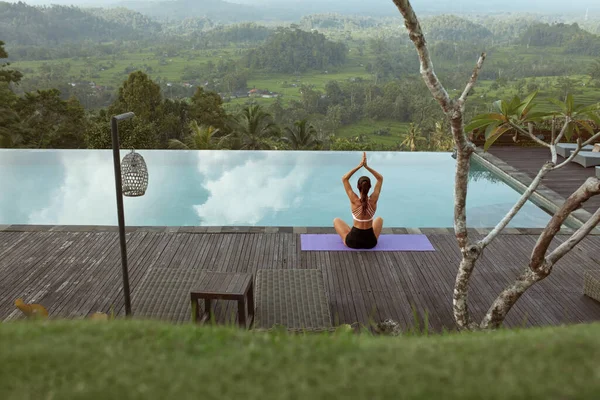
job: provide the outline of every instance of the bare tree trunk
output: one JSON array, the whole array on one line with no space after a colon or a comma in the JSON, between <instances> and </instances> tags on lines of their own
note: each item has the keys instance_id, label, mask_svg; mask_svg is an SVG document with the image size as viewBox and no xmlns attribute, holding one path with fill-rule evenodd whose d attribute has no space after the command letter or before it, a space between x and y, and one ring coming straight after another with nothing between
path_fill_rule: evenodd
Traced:
<instances>
[{"instance_id":1,"label":"bare tree trunk","mask_svg":"<svg viewBox=\"0 0 600 400\"><path fill-rule=\"evenodd\" d=\"M470 258L463 255L456 278L454 291L453 294L453 307L454 317L458 327L461 329L470 329L472 324L468 307L468 292L471 275L474 269L476 260L479 255L479 253L475 256Z\"/></svg>"},{"instance_id":2,"label":"bare tree trunk","mask_svg":"<svg viewBox=\"0 0 600 400\"><path fill-rule=\"evenodd\" d=\"M455 234L462 254L462 258L456 280L453 299L455 319L460 329L468 329L471 323L468 308L468 286L475 263L481 252L480 246L469 246L466 218L466 202L471 156L476 148L468 139L464 131L463 121L464 105L468 94L475 84L486 57L485 52L481 55L465 88L460 98L456 101L451 100L447 92L435 74L426 43L421 27L412 7L408 0L392 0L403 16L408 33L418 52L420 63L420 73L435 100L439 103L444 112L450 120L452 133L457 150L457 157L454 192L455 205L454 210L454 224Z\"/></svg>"}]
</instances>

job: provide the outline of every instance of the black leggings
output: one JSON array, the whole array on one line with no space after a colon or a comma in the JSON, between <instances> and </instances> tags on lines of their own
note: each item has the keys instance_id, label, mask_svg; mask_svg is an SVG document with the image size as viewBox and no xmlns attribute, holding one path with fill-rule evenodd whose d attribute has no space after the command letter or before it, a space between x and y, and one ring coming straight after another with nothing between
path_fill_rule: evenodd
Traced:
<instances>
[{"instance_id":1,"label":"black leggings","mask_svg":"<svg viewBox=\"0 0 600 400\"><path fill-rule=\"evenodd\" d=\"M353 226L349 233L346 237L345 242L346 246L353 249L370 249L374 248L377 244L377 238L375 235L373 228L365 229L359 229Z\"/></svg>"}]
</instances>

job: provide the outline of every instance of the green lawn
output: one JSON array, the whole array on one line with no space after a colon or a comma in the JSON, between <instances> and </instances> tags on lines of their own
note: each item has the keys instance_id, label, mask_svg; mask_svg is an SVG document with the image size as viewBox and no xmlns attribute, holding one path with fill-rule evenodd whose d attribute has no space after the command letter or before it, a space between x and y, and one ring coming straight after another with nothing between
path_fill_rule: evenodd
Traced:
<instances>
[{"instance_id":1,"label":"green lawn","mask_svg":"<svg viewBox=\"0 0 600 400\"><path fill-rule=\"evenodd\" d=\"M402 122L391 120L380 120L376 121L368 119L364 119L356 123L339 128L336 132L336 136L351 138L355 138L362 134L367 136L373 143L391 145L398 143L400 140L400 134L405 134L408 130L409 123ZM374 135L373 132L380 129L388 129L390 132L390 136L384 136Z\"/></svg>"},{"instance_id":2,"label":"green lawn","mask_svg":"<svg viewBox=\"0 0 600 400\"><path fill-rule=\"evenodd\" d=\"M367 80L373 78L363 68L357 65L347 65L337 71L310 71L296 75L292 74L271 73L263 72L256 72L251 75L247 82L248 88L255 88L279 93L283 95L282 100L285 105L291 100L301 101L300 87L303 85L308 85L324 93L325 85L330 81L336 81L341 82L346 81L352 78L361 78ZM243 98L231 100L232 105L245 103L248 99ZM266 104L270 104L275 99L266 99Z\"/></svg>"},{"instance_id":3,"label":"green lawn","mask_svg":"<svg viewBox=\"0 0 600 400\"><path fill-rule=\"evenodd\" d=\"M152 79L165 78L174 82L182 82L181 77L185 67L197 64L204 64L210 61L217 64L221 58L235 60L241 58L230 48L211 51L204 50L191 51L176 57L159 57L155 53L142 51L120 54L113 60L112 56L85 58L68 58L43 61L16 61L10 64L16 69L25 71L25 77L39 75L39 69L44 63L52 66L69 63L71 65L67 75L76 80L82 75L84 80L95 82L99 85L118 86L129 76L125 72L126 68L142 69L146 66L152 68L152 72L147 73ZM108 66L113 61L115 66L99 71L98 66L103 65ZM165 65L160 65L161 59L164 59Z\"/></svg>"},{"instance_id":4,"label":"green lawn","mask_svg":"<svg viewBox=\"0 0 600 400\"><path fill-rule=\"evenodd\" d=\"M600 324L475 334L453 334L425 337L379 337L346 334L293 336L240 331L232 329L133 321L66 321L7 323L0 325L0 397L4 400L51 399L261 399L487 399L596 399L600 390L600 347L598 343Z\"/></svg>"}]
</instances>

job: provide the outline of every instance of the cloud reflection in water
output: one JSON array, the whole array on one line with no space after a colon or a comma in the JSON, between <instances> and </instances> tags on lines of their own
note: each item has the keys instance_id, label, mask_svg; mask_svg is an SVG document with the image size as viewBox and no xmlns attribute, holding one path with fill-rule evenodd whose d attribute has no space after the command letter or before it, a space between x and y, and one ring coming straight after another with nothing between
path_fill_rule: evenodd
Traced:
<instances>
[{"instance_id":1,"label":"cloud reflection in water","mask_svg":"<svg viewBox=\"0 0 600 400\"><path fill-rule=\"evenodd\" d=\"M173 226L200 225L330 226L334 217L341 217L351 224L349 205L340 177L360 161L360 152L179 151L141 150L149 169L149 186L145 197L125 198L126 225L168 225ZM52 224L117 225L112 153L108 150L0 150L0 224ZM385 176L385 181L377 214L385 218L385 226L418 227L451 227L453 223L453 190L455 161L447 153L416 153L372 152L369 156L369 163ZM474 166L469 186L468 209L469 226L488 227L494 225L518 198L518 194L500 181L494 180ZM549 220L549 216L532 204L527 204L511 226L526 227L541 227ZM353 188L361 174L371 175L362 169L350 180ZM121 158L129 151L123 150Z\"/></svg>"}]
</instances>

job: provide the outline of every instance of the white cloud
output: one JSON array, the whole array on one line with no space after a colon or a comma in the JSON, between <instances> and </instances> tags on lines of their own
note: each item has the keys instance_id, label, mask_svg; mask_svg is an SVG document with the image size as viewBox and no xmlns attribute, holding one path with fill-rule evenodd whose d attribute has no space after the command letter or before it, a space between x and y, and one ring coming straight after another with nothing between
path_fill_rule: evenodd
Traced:
<instances>
[{"instance_id":1,"label":"white cloud","mask_svg":"<svg viewBox=\"0 0 600 400\"><path fill-rule=\"evenodd\" d=\"M207 153L198 166L199 171L206 176L203 185L210 195L204 204L195 206L196 212L202 219L204 225L219 225L256 224L266 216L293 207L301 202L303 197L302 190L313 169L315 155L309 152L296 155L292 157L285 153L277 152L264 152L256 153L251 157L243 157L241 152L220 152L218 153Z\"/></svg>"},{"instance_id":2,"label":"white cloud","mask_svg":"<svg viewBox=\"0 0 600 400\"><path fill-rule=\"evenodd\" d=\"M28 223L33 224L96 225L117 225L117 215L113 164L111 151L86 151L85 153L76 151L61 152L60 161L64 170L64 178L58 187L52 192L43 194L49 199L46 207L33 210L29 215ZM137 224L143 218L147 208L142 206L150 204L160 193L160 189L150 186L146 196L139 198L124 198L126 223L130 225ZM150 172L150 184L153 180L158 183L165 178L160 168L153 168ZM128 151L122 151L121 156L125 155Z\"/></svg>"},{"instance_id":3,"label":"white cloud","mask_svg":"<svg viewBox=\"0 0 600 400\"><path fill-rule=\"evenodd\" d=\"M64 179L59 187L49 196L49 204L45 208L34 210L29 216L29 224L101 224L116 223L116 214L115 207L107 207L107 204L115 204L114 190L107 190L108 182L114 182L114 175L110 161L102 153L90 152L83 158L62 156L59 161L63 164L65 174ZM95 168L88 167L93 164Z\"/></svg>"}]
</instances>

